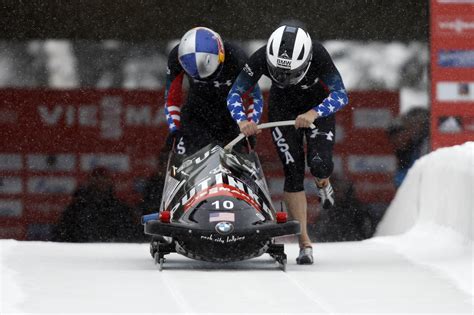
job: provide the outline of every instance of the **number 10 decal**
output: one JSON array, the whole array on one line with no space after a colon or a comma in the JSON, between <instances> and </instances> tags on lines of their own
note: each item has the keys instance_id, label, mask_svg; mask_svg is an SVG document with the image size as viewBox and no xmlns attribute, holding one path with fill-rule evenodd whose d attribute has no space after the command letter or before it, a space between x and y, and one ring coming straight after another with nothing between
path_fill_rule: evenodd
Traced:
<instances>
[{"instance_id":1,"label":"number 10 decal","mask_svg":"<svg viewBox=\"0 0 474 315\"><path fill-rule=\"evenodd\" d=\"M234 203L230 200L225 200L222 204L223 208L228 209L233 209L234 207ZM220 206L220 201L218 200L212 203L213 206L214 204L215 209L221 209Z\"/></svg>"}]
</instances>

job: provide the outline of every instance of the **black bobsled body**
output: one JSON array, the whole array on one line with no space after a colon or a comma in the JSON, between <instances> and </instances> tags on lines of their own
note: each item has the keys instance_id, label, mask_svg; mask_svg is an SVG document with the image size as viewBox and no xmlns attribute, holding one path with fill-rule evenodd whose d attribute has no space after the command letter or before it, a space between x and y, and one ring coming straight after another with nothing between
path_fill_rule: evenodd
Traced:
<instances>
[{"instance_id":1,"label":"black bobsled body","mask_svg":"<svg viewBox=\"0 0 474 315\"><path fill-rule=\"evenodd\" d=\"M174 251L194 259L218 262L237 261L259 256L267 252L279 261L287 259L282 246L273 243L273 237L300 233L298 221L277 222L277 214L272 204L268 188L257 156L254 152L244 154L229 152L218 146L208 145L193 155L185 158L173 154L170 158L162 201L158 213L144 217L143 221L145 233L154 236L161 241L152 242L151 253L162 258L164 254ZM161 218L166 214L169 219Z\"/></svg>"}]
</instances>

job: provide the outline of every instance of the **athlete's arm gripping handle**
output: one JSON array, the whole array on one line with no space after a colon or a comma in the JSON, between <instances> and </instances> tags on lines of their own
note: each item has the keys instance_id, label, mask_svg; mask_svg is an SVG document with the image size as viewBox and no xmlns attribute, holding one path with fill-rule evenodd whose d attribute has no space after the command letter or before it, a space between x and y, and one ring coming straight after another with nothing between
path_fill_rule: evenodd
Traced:
<instances>
[{"instance_id":1,"label":"athlete's arm gripping handle","mask_svg":"<svg viewBox=\"0 0 474 315\"><path fill-rule=\"evenodd\" d=\"M295 120L288 120L286 121L282 121L274 122L259 124L257 127L259 130L264 129L282 126L294 126L295 124ZM240 133L237 137L227 144L224 148L226 150L231 150L233 147L235 145L245 137L244 133ZM315 124L311 124L310 128L313 129L315 128Z\"/></svg>"}]
</instances>

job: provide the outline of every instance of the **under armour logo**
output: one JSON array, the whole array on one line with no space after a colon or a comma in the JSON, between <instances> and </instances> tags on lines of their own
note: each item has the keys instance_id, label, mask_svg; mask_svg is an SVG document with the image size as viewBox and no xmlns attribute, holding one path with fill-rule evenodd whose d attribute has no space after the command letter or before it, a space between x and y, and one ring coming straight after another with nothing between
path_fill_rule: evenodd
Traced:
<instances>
[{"instance_id":1,"label":"under armour logo","mask_svg":"<svg viewBox=\"0 0 474 315\"><path fill-rule=\"evenodd\" d=\"M288 56L286 49L279 57L281 58L290 59L289 54Z\"/></svg>"},{"instance_id":2,"label":"under armour logo","mask_svg":"<svg viewBox=\"0 0 474 315\"><path fill-rule=\"evenodd\" d=\"M314 129L311 134L310 138L316 138L317 135L322 135L327 137L325 138L329 141L333 141L334 134L330 130L328 133L324 132L319 132L319 130L318 129Z\"/></svg>"},{"instance_id":3,"label":"under armour logo","mask_svg":"<svg viewBox=\"0 0 474 315\"><path fill-rule=\"evenodd\" d=\"M232 85L232 81L231 80L227 80L226 82L213 81L214 86L218 88L221 86L227 85L225 86L230 86Z\"/></svg>"},{"instance_id":4,"label":"under armour logo","mask_svg":"<svg viewBox=\"0 0 474 315\"><path fill-rule=\"evenodd\" d=\"M312 83L308 85L308 84L301 85L301 89L308 89L314 85L319 81L319 78L316 78Z\"/></svg>"}]
</instances>

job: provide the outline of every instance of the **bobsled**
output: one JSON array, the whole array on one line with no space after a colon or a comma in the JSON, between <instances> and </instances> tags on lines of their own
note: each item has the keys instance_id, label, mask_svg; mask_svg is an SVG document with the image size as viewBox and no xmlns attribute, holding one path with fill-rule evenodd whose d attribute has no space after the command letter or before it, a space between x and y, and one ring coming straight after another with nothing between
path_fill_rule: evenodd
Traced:
<instances>
[{"instance_id":1,"label":"bobsled","mask_svg":"<svg viewBox=\"0 0 474 315\"><path fill-rule=\"evenodd\" d=\"M165 255L175 252L193 259L214 262L230 262L249 259L268 253L278 264L285 271L287 259L284 249L284 244L277 244L275 238L281 236L299 234L300 226L298 221L288 220L287 213L281 209L277 211L274 207L259 159L255 151L249 148L248 152L238 152L232 148L245 137L241 134L225 147L211 144L189 156L184 156L174 153L170 153L162 198L159 211L142 217L145 233L152 236L150 252L160 270L164 269ZM293 125L295 121L285 121L258 125L258 129L288 125Z\"/></svg>"}]
</instances>

